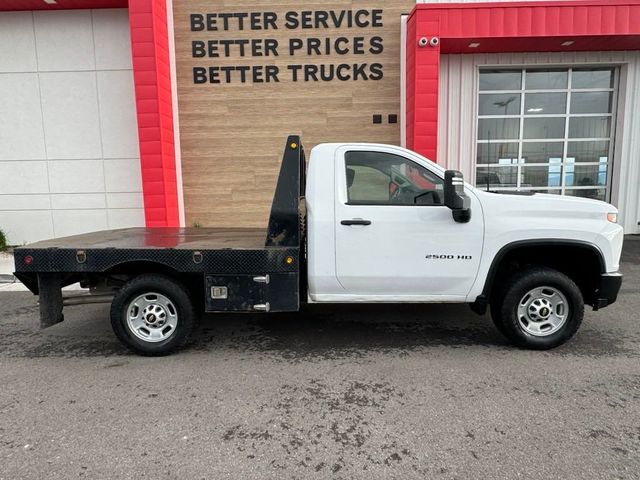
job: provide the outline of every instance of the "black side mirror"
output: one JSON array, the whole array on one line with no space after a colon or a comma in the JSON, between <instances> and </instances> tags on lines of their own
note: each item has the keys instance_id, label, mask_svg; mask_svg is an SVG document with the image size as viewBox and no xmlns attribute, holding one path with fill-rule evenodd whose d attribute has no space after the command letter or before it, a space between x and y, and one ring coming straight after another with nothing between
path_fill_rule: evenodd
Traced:
<instances>
[{"instance_id":1,"label":"black side mirror","mask_svg":"<svg viewBox=\"0 0 640 480\"><path fill-rule=\"evenodd\" d=\"M471 219L470 198L465 194L463 176L461 172L453 170L448 170L445 172L444 193L444 204L451 209L454 221L461 223L466 223Z\"/></svg>"}]
</instances>

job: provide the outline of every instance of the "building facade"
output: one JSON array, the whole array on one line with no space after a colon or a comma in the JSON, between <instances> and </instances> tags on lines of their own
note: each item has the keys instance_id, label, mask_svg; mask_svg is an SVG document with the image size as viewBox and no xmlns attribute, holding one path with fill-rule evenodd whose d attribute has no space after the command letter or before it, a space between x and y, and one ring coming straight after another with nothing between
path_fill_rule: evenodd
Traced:
<instances>
[{"instance_id":1,"label":"building facade","mask_svg":"<svg viewBox=\"0 0 640 480\"><path fill-rule=\"evenodd\" d=\"M447 167L461 170L469 181L490 190L522 190L595 198L614 203L620 210L620 221L628 233L640 233L640 123L636 118L640 102L640 0L577 0L518 2L415 3L409 0L329 1L318 11L287 0L249 7L243 2L224 2L224 9L204 0L11 0L0 4L0 227L14 244L94 230L132 226L264 226L276 180L284 136L300 133L307 148L324 141L368 141L404 145Z\"/></svg>"}]
</instances>

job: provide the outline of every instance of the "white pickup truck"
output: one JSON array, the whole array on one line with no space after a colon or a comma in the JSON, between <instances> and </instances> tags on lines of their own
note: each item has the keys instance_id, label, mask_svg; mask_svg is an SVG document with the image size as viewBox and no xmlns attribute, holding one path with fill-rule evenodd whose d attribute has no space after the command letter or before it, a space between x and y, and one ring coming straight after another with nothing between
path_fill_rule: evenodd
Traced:
<instances>
[{"instance_id":1,"label":"white pickup truck","mask_svg":"<svg viewBox=\"0 0 640 480\"><path fill-rule=\"evenodd\" d=\"M125 344L139 353L150 355L166 354L185 344L197 323L197 310L209 312L239 311L254 312L297 311L301 302L317 303L430 302L469 303L474 311L483 315L488 306L497 329L516 346L543 350L560 345L573 336L582 322L585 303L597 310L615 302L622 281L619 266L624 231L617 223L617 208L600 201L543 194L489 193L465 183L460 172L445 169L412 151L389 145L354 143L329 143L316 146L311 152L308 169L299 136L288 137L267 229L229 229L137 228L92 233L40 242L15 249L16 274L40 299L40 322L44 328L63 320L62 306L110 301L112 329ZM78 281L91 290L82 296L62 297L61 287Z\"/></svg>"}]
</instances>

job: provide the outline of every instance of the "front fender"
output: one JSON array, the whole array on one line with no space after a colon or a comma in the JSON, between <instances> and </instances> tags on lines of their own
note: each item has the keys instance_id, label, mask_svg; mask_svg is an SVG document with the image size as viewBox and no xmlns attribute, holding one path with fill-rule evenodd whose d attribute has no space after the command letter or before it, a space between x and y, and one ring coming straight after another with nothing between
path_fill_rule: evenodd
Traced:
<instances>
[{"instance_id":1,"label":"front fender","mask_svg":"<svg viewBox=\"0 0 640 480\"><path fill-rule=\"evenodd\" d=\"M569 247L587 249L592 252L598 260L598 272L601 274L608 272L607 268L606 256L596 243L583 240L551 238L538 238L534 239L522 239L503 244L496 251L486 255L483 252L483 259L487 260L482 262L479 273L470 293L467 298L467 302L474 302L480 299L485 302L490 296L498 269L503 259L511 252L517 249L529 247Z\"/></svg>"}]
</instances>

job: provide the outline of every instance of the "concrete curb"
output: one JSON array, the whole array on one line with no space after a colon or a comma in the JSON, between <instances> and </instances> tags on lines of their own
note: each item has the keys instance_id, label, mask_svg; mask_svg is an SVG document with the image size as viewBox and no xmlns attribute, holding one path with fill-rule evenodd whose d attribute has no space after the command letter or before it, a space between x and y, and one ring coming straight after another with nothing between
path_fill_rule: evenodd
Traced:
<instances>
[{"instance_id":1,"label":"concrete curb","mask_svg":"<svg viewBox=\"0 0 640 480\"><path fill-rule=\"evenodd\" d=\"M17 281L16 277L12 274L0 274L0 284L9 284L14 283Z\"/></svg>"}]
</instances>

